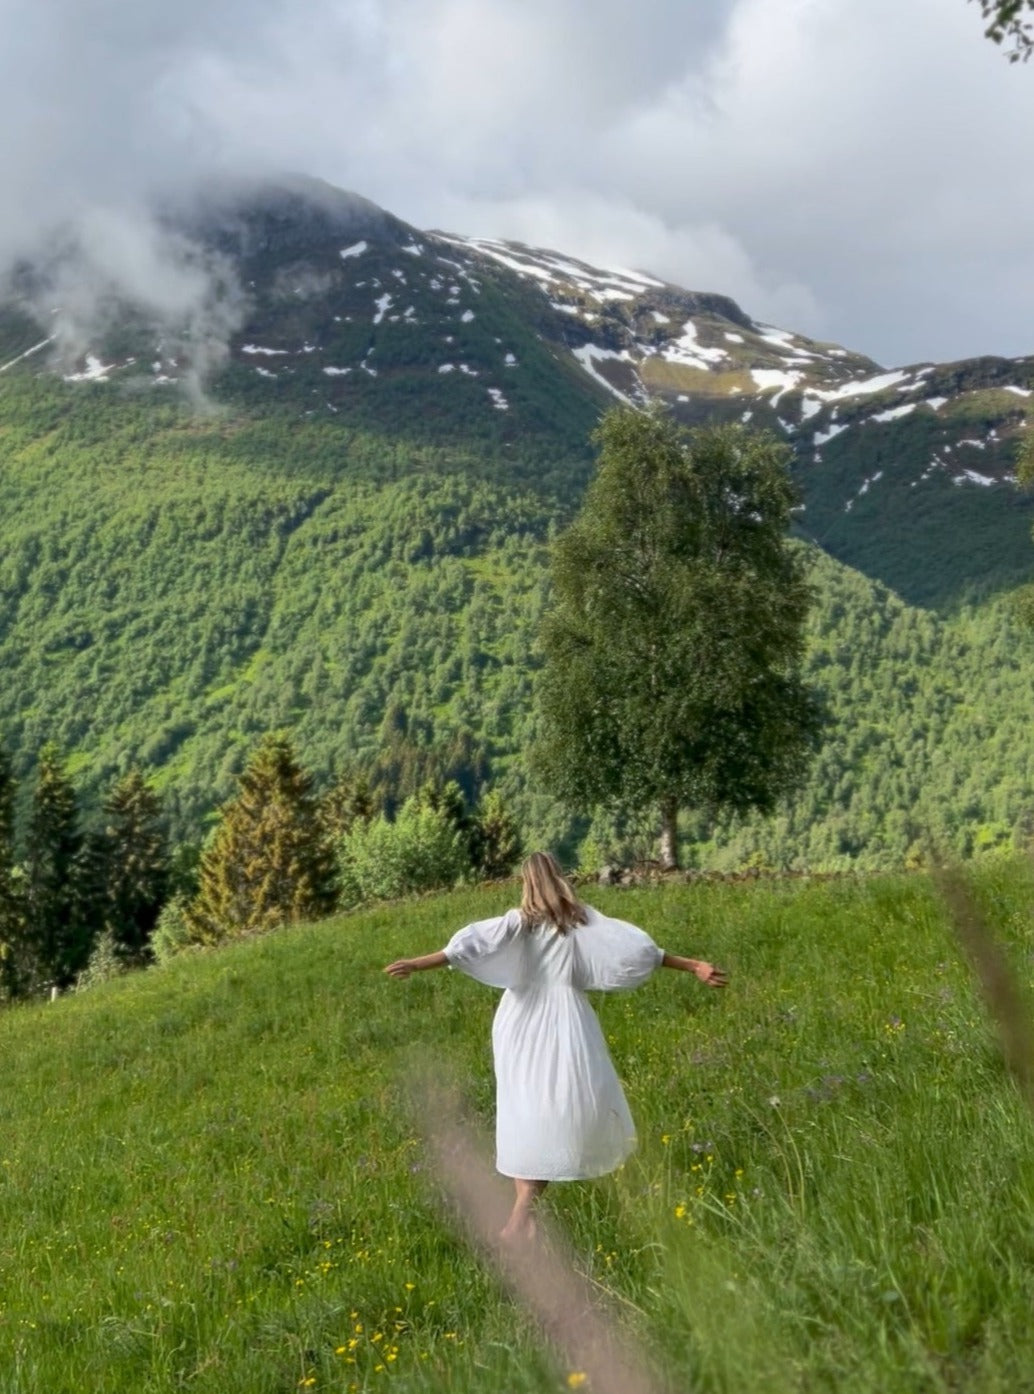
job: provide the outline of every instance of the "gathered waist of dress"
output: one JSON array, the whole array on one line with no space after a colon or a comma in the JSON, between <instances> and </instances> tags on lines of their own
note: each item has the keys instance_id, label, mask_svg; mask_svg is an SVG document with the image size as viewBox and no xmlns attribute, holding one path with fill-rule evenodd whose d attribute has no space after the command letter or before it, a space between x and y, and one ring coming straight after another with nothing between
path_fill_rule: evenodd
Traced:
<instances>
[{"instance_id":1,"label":"gathered waist of dress","mask_svg":"<svg viewBox=\"0 0 1034 1394\"><path fill-rule=\"evenodd\" d=\"M566 993L576 993L584 996L584 989L573 982L555 981L537 981L533 980L518 985L514 985L505 990L510 994L519 997L547 994Z\"/></svg>"}]
</instances>

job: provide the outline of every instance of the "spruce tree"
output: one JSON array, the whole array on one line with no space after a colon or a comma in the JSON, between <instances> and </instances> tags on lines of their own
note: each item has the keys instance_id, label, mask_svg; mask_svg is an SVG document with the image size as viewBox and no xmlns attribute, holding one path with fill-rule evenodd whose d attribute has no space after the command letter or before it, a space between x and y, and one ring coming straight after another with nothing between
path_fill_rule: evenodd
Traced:
<instances>
[{"instance_id":1,"label":"spruce tree","mask_svg":"<svg viewBox=\"0 0 1034 1394\"><path fill-rule=\"evenodd\" d=\"M24 921L15 876L14 821L14 802L15 784L8 756L0 749L0 1000L17 996L21 986L21 962L24 952Z\"/></svg>"},{"instance_id":2,"label":"spruce tree","mask_svg":"<svg viewBox=\"0 0 1034 1394\"><path fill-rule=\"evenodd\" d=\"M89 959L92 936L80 894L82 838L79 829L76 795L55 745L49 744L41 751L26 838L24 892L28 987L37 989L52 985L62 988L69 986Z\"/></svg>"},{"instance_id":3,"label":"spruce tree","mask_svg":"<svg viewBox=\"0 0 1034 1394\"><path fill-rule=\"evenodd\" d=\"M418 791L415 802L417 807L431 810L442 817L447 825L454 830L468 862L468 866L472 868L474 863L474 843L475 825L462 790L455 780L432 779L425 782Z\"/></svg>"},{"instance_id":4,"label":"spruce tree","mask_svg":"<svg viewBox=\"0 0 1034 1394\"><path fill-rule=\"evenodd\" d=\"M369 822L380 810L375 805L375 801L369 781L364 775L347 772L337 779L320 801L320 813L328 836L335 845L348 835L357 822Z\"/></svg>"},{"instance_id":5,"label":"spruce tree","mask_svg":"<svg viewBox=\"0 0 1034 1394\"><path fill-rule=\"evenodd\" d=\"M184 913L194 942L209 943L269 929L284 923L321 917L333 910L335 890L335 863L312 788L312 778L300 767L288 737L277 733L263 739L239 781L239 793L223 807L213 840L201 857L198 893Z\"/></svg>"},{"instance_id":6,"label":"spruce tree","mask_svg":"<svg viewBox=\"0 0 1034 1394\"><path fill-rule=\"evenodd\" d=\"M522 854L522 842L519 828L507 809L499 793L493 789L486 794L477 812L470 835L471 856L474 873L480 880L490 880L503 878L512 872Z\"/></svg>"},{"instance_id":7,"label":"spruce tree","mask_svg":"<svg viewBox=\"0 0 1034 1394\"><path fill-rule=\"evenodd\" d=\"M125 964L136 965L148 961L148 942L166 897L169 878L169 863L161 802L139 772L134 770L120 780L104 802L102 827L92 840L92 852L97 865L93 878L99 892L99 908L104 929L110 936L114 951Z\"/></svg>"}]
</instances>

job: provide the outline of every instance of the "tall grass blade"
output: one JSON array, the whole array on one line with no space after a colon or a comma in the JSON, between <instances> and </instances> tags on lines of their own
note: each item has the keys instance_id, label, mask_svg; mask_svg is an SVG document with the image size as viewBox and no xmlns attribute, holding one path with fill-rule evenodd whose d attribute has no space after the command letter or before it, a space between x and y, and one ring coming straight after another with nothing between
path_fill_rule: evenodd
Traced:
<instances>
[{"instance_id":1,"label":"tall grass blade","mask_svg":"<svg viewBox=\"0 0 1034 1394\"><path fill-rule=\"evenodd\" d=\"M996 1024L1005 1065L1014 1078L1029 1108L1034 1114L1034 1011L959 867L939 864L934 871L934 879L959 941L976 976L989 1011Z\"/></svg>"},{"instance_id":2,"label":"tall grass blade","mask_svg":"<svg viewBox=\"0 0 1034 1394\"><path fill-rule=\"evenodd\" d=\"M572 1388L584 1378L590 1394L662 1394L662 1387L651 1372L645 1358L574 1265L568 1247L541 1214L537 1217L538 1232L534 1240L507 1245L497 1238L510 1210L510 1188L495 1172L472 1126L463 1118L457 1095L430 1083L419 1091L419 1114L439 1185L469 1238L512 1295L533 1318L566 1367Z\"/></svg>"}]
</instances>

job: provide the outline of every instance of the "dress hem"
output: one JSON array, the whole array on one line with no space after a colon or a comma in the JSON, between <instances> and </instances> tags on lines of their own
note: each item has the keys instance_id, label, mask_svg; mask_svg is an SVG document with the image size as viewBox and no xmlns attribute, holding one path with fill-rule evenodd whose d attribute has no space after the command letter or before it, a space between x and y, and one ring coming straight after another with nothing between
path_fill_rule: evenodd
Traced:
<instances>
[{"instance_id":1,"label":"dress hem","mask_svg":"<svg viewBox=\"0 0 1034 1394\"><path fill-rule=\"evenodd\" d=\"M534 1172L527 1170L516 1171L504 1169L497 1164L495 1168L498 1174L513 1180L535 1180L553 1182L563 1182L596 1179L611 1174L624 1165L636 1149L633 1147L616 1161L604 1168L590 1171L566 1172L562 1174L544 1174L541 1169Z\"/></svg>"}]
</instances>

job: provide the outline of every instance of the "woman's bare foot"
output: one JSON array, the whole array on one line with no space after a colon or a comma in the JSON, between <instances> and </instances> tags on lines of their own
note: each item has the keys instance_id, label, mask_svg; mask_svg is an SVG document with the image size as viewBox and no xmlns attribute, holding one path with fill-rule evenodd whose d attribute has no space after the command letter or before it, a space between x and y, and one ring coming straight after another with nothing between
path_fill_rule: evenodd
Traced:
<instances>
[{"instance_id":1,"label":"woman's bare foot","mask_svg":"<svg viewBox=\"0 0 1034 1394\"><path fill-rule=\"evenodd\" d=\"M533 1241L537 1234L537 1227L533 1213L534 1205L545 1189L548 1183L544 1181L519 1178L514 1178L515 1200L509 1219L498 1236L503 1243L524 1243Z\"/></svg>"},{"instance_id":2,"label":"woman's bare foot","mask_svg":"<svg viewBox=\"0 0 1034 1394\"><path fill-rule=\"evenodd\" d=\"M507 1222L499 1234L500 1241L505 1244L520 1243L529 1243L535 1240L537 1233L537 1225L533 1216L524 1207L519 1211L516 1205Z\"/></svg>"}]
</instances>

